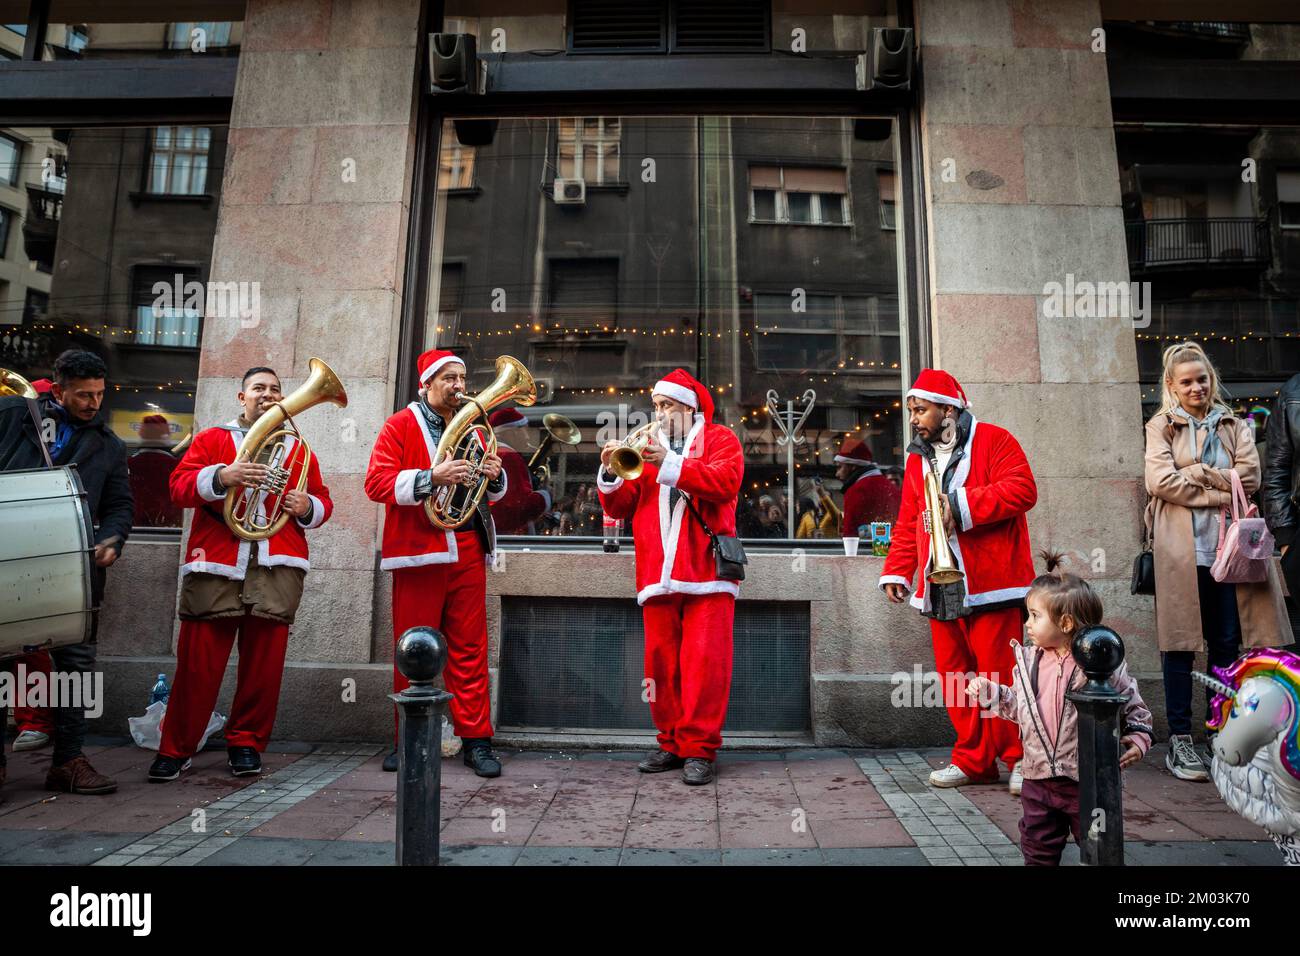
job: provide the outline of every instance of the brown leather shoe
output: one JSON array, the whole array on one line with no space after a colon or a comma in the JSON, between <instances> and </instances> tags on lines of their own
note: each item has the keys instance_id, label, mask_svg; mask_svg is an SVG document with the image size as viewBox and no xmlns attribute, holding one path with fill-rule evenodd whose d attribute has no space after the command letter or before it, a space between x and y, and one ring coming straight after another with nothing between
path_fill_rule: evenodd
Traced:
<instances>
[{"instance_id":1,"label":"brown leather shoe","mask_svg":"<svg viewBox=\"0 0 1300 956\"><path fill-rule=\"evenodd\" d=\"M52 767L46 776L45 786L46 790L86 795L100 795L115 792L117 788L116 782L94 770L87 758L83 755L57 767Z\"/></svg>"},{"instance_id":2,"label":"brown leather shoe","mask_svg":"<svg viewBox=\"0 0 1300 956\"><path fill-rule=\"evenodd\" d=\"M682 776L683 781L689 785L704 785L712 782L715 777L714 765L712 761L701 758L690 758L686 760Z\"/></svg>"}]
</instances>

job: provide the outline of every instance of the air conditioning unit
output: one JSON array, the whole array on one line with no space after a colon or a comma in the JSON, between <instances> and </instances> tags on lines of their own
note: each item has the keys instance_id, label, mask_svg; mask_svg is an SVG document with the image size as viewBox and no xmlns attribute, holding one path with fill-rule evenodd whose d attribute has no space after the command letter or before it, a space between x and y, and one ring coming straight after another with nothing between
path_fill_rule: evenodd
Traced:
<instances>
[{"instance_id":1,"label":"air conditioning unit","mask_svg":"<svg viewBox=\"0 0 1300 956\"><path fill-rule=\"evenodd\" d=\"M555 204L585 204L586 198L585 180L581 178L555 178L553 189L553 196Z\"/></svg>"}]
</instances>

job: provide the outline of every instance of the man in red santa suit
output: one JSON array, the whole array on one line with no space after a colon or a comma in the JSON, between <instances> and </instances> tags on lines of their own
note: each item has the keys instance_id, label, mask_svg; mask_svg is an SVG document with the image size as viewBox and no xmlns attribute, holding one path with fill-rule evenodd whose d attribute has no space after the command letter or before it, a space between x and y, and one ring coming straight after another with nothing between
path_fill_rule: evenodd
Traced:
<instances>
[{"instance_id":1,"label":"man in red santa suit","mask_svg":"<svg viewBox=\"0 0 1300 956\"><path fill-rule=\"evenodd\" d=\"M177 507L195 509L183 556L176 672L162 725L160 749L147 774L151 783L175 780L189 765L209 723L232 647L238 644L239 654L235 697L225 729L230 770L236 777L257 774L275 721L290 627L298 608L309 563L306 532L327 522L334 508L314 454L303 455L292 438L287 439L291 461L282 508L291 518L269 539L251 543L236 536L224 522L223 503L229 488L254 488L268 479L270 469L264 464L235 460L247 430L282 397L280 378L271 368L257 367L245 372L238 398L243 411L233 422L199 431L169 478L171 498ZM260 513L269 515L279 499L272 494L264 500ZM307 476L305 491L296 490L304 468Z\"/></svg>"},{"instance_id":2,"label":"man in red santa suit","mask_svg":"<svg viewBox=\"0 0 1300 956\"><path fill-rule=\"evenodd\" d=\"M428 350L418 358L419 398L387 420L374 444L365 481L367 496L386 505L380 568L392 572L392 606L394 643L410 627L427 626L441 631L447 643L447 661L443 675L446 690L454 696L449 706L455 733L464 741L463 761L482 777L499 777L502 765L491 750L490 691L486 613L486 568L495 549L495 529L487 502L502 500L509 486L499 455L486 455L481 467L490 480L473 519L456 531L443 530L430 522L422 503L441 486L470 483L470 465L465 459L434 461L437 445L466 392L466 365L448 350ZM384 771L398 770L397 748L383 762ZM403 690L409 683L394 665L394 691Z\"/></svg>"},{"instance_id":3,"label":"man in red santa suit","mask_svg":"<svg viewBox=\"0 0 1300 956\"><path fill-rule=\"evenodd\" d=\"M534 489L532 476L524 456L502 440L501 432L527 425L528 419L516 406L500 408L489 416L489 421L498 437L498 452L507 481L507 488L503 498L492 503L491 514L499 534L524 534L529 532L529 524L546 512L551 506L551 496L546 489Z\"/></svg>"},{"instance_id":4,"label":"man in red santa suit","mask_svg":"<svg viewBox=\"0 0 1300 956\"><path fill-rule=\"evenodd\" d=\"M620 443L612 440L603 447L597 485L605 514L614 519L630 520L636 556L637 599L643 610L647 688L660 749L637 766L641 772L654 773L683 767L683 781L696 786L714 780L714 762L726 713L732 673L732 630L737 583L717 578L711 541L699 518L717 535L735 535L735 512L744 469L741 444L731 429L711 422L715 406L707 388L679 368L652 387L652 401L658 426L643 451L644 469L634 481L618 478L608 470L610 456ZM687 510L688 496L700 518Z\"/></svg>"},{"instance_id":5,"label":"man in red santa suit","mask_svg":"<svg viewBox=\"0 0 1300 956\"><path fill-rule=\"evenodd\" d=\"M851 437L846 439L834 460L837 465L835 476L842 482L844 506L843 510L842 537L856 537L859 533L859 527L874 522L894 522L897 516L900 502L900 492L898 486L881 472L875 463L871 451L861 439Z\"/></svg>"},{"instance_id":6,"label":"man in red santa suit","mask_svg":"<svg viewBox=\"0 0 1300 956\"><path fill-rule=\"evenodd\" d=\"M929 619L936 666L944 678L944 702L958 738L947 767L931 772L930 783L939 788L998 781L998 758L1011 770L1010 790L1019 793L1021 747L1014 723L981 717L981 711L957 685L973 673L1007 684L1015 664L1009 643L1022 632L1024 598L1034 573L1026 516L1037 500L1036 482L1017 439L1003 428L975 419L963 390L952 376L940 370L923 369L905 398L914 439L907 449L901 504L880 583L892 603L903 603L916 575L918 585L910 603ZM946 586L929 582L930 543L924 520L923 469L931 468L941 477L940 504L944 528L962 579Z\"/></svg>"}]
</instances>

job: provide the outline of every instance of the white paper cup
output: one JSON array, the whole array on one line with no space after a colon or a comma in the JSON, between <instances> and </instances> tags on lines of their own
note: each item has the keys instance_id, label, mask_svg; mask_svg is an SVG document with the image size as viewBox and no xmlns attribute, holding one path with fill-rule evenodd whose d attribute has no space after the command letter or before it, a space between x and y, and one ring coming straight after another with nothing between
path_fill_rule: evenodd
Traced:
<instances>
[{"instance_id":1,"label":"white paper cup","mask_svg":"<svg viewBox=\"0 0 1300 956\"><path fill-rule=\"evenodd\" d=\"M843 537L842 540L844 549L846 556L857 556L860 542L859 537Z\"/></svg>"}]
</instances>

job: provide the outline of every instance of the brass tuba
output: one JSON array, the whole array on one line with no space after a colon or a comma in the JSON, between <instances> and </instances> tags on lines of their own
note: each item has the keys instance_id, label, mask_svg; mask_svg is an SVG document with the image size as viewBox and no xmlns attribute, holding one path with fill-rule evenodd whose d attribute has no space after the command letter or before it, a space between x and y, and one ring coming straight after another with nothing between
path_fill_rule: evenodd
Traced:
<instances>
[{"instance_id":1,"label":"brass tuba","mask_svg":"<svg viewBox=\"0 0 1300 956\"><path fill-rule=\"evenodd\" d=\"M537 390L533 377L523 364L511 356L503 355L496 360L496 379L476 396L462 395L461 406L444 430L434 454L433 465L438 466L450 451L452 460L466 460L471 465L469 478L466 484L439 486L423 503L426 515L435 526L448 531L459 529L472 518L485 492L488 479L481 466L482 460L489 454L495 454L497 447L495 432L487 420L490 410L511 400L522 406L531 406L536 402ZM475 422L481 415L482 423Z\"/></svg>"},{"instance_id":2,"label":"brass tuba","mask_svg":"<svg viewBox=\"0 0 1300 956\"><path fill-rule=\"evenodd\" d=\"M944 527L940 502L940 480L935 465L931 462L922 466L925 472L923 480L925 508L923 514L924 525L930 539L930 553L931 566L926 580L935 584L950 584L962 579L963 575L956 565Z\"/></svg>"},{"instance_id":3,"label":"brass tuba","mask_svg":"<svg viewBox=\"0 0 1300 956\"><path fill-rule=\"evenodd\" d=\"M8 369L0 368L0 397L15 396L27 399L36 399L38 395L35 389L28 380Z\"/></svg>"},{"instance_id":4,"label":"brass tuba","mask_svg":"<svg viewBox=\"0 0 1300 956\"><path fill-rule=\"evenodd\" d=\"M290 515L283 511L283 495L300 449L302 464L295 490L306 488L310 447L297 430L292 416L323 402L330 402L342 408L347 406L346 391L341 381L324 361L311 357L309 377L300 387L262 414L250 427L238 449L236 461L254 461L268 466L268 475L264 483L256 487L236 486L227 491L223 510L225 523L235 535L246 541L260 541L271 537L283 527ZM268 496L276 496L275 506L269 514L264 513L264 504ZM286 444L286 439L294 440L291 447Z\"/></svg>"},{"instance_id":5,"label":"brass tuba","mask_svg":"<svg viewBox=\"0 0 1300 956\"><path fill-rule=\"evenodd\" d=\"M643 472L644 464L641 452L651 439L653 430L659 423L653 419L627 435L618 448L612 452L608 467L616 476L625 480L635 480Z\"/></svg>"},{"instance_id":6,"label":"brass tuba","mask_svg":"<svg viewBox=\"0 0 1300 956\"><path fill-rule=\"evenodd\" d=\"M576 446L581 443L582 438L580 428L570 419L556 413L549 413L543 417L542 424L546 433L528 463L528 471L535 475L539 485L546 485L550 478L550 468L544 461L553 443L558 442L565 445Z\"/></svg>"}]
</instances>

